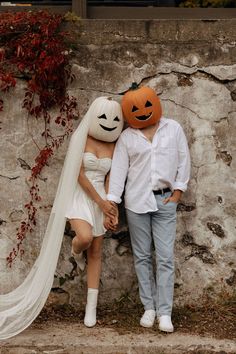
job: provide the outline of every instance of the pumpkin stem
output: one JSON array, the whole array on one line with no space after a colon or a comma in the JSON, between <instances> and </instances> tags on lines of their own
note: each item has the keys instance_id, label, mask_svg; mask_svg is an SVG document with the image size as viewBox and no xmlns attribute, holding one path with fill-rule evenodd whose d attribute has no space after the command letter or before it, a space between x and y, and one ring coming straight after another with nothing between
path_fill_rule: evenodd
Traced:
<instances>
[{"instance_id":1,"label":"pumpkin stem","mask_svg":"<svg viewBox=\"0 0 236 354\"><path fill-rule=\"evenodd\" d=\"M114 99L111 97L107 97L107 101L108 100L112 101Z\"/></svg>"},{"instance_id":2,"label":"pumpkin stem","mask_svg":"<svg viewBox=\"0 0 236 354\"><path fill-rule=\"evenodd\" d=\"M130 90L134 90L138 89L138 84L135 82L133 82L130 88Z\"/></svg>"}]
</instances>

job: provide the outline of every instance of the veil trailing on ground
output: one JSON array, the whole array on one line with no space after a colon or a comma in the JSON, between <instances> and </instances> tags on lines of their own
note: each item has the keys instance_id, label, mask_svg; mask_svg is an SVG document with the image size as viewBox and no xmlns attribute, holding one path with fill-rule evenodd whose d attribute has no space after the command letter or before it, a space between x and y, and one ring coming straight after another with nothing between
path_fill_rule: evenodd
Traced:
<instances>
[{"instance_id":1,"label":"veil trailing on ground","mask_svg":"<svg viewBox=\"0 0 236 354\"><path fill-rule=\"evenodd\" d=\"M0 341L9 338L19 333L29 326L41 311L46 301L53 284L54 276L61 247L66 222L65 213L72 200L74 192L76 187L86 141L93 114L93 113L105 97L98 97L91 105L80 124L73 134L71 138L59 182L52 210L49 219L39 255L28 275L21 285L9 293L0 296Z\"/></svg>"}]
</instances>

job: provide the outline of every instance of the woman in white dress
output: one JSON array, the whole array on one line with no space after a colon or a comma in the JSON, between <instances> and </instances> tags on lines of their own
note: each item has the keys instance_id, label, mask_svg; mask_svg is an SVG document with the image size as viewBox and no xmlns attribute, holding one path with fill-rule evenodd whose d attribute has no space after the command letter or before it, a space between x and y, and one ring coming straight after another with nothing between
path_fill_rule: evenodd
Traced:
<instances>
[{"instance_id":1,"label":"woman in white dress","mask_svg":"<svg viewBox=\"0 0 236 354\"><path fill-rule=\"evenodd\" d=\"M110 202L106 201L105 182L110 167L114 144L123 129L123 118L120 104L108 97L98 97L91 105L78 127L73 134L70 140L53 205L45 232L40 252L33 266L24 280L20 285L7 294L0 294L0 340L7 339L21 332L31 324L40 312L45 303L53 285L54 277L65 229L66 220L68 216L76 233L73 243L73 251L81 261L81 251L87 248L88 260L88 299L86 308L85 325L94 326L96 322L96 307L101 266L101 259L102 235L105 230L103 226L103 215L109 215L113 218L114 208ZM107 227L112 228L112 224L106 225Z\"/></svg>"},{"instance_id":2,"label":"woman in white dress","mask_svg":"<svg viewBox=\"0 0 236 354\"><path fill-rule=\"evenodd\" d=\"M76 235L72 242L72 254L79 268L83 270L85 266L83 251L87 249L87 284L88 288L86 309L85 313L84 324L88 327L93 327L96 323L96 311L101 269L102 246L103 236L106 231L104 224L104 216L108 216L112 224L108 227L112 229L117 222L116 217L116 209L113 203L106 200L106 193L108 189L109 169L110 171L112 157L115 144L114 141L118 138L123 126L122 112L118 103L110 98L103 98L100 105L96 107L91 121L80 170L77 187L75 191L72 204L67 211L66 216L70 221L71 226Z\"/></svg>"}]
</instances>

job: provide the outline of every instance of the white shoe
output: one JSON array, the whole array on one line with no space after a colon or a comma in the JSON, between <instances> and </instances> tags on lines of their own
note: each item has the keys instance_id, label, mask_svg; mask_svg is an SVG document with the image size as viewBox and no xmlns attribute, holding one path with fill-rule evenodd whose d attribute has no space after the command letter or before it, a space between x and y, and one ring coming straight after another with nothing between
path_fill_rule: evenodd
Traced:
<instances>
[{"instance_id":1,"label":"white shoe","mask_svg":"<svg viewBox=\"0 0 236 354\"><path fill-rule=\"evenodd\" d=\"M159 317L159 329L162 331L166 332L170 332L170 333L174 331L174 329L171 319L171 317L167 315L163 315Z\"/></svg>"},{"instance_id":2,"label":"white shoe","mask_svg":"<svg viewBox=\"0 0 236 354\"><path fill-rule=\"evenodd\" d=\"M83 271L85 268L85 259L83 253L84 252L76 253L74 251L72 247L71 252L71 254L78 266L81 271Z\"/></svg>"},{"instance_id":3,"label":"white shoe","mask_svg":"<svg viewBox=\"0 0 236 354\"><path fill-rule=\"evenodd\" d=\"M96 307L94 307L86 305L84 321L84 325L87 327L94 327L96 324Z\"/></svg>"},{"instance_id":4,"label":"white shoe","mask_svg":"<svg viewBox=\"0 0 236 354\"><path fill-rule=\"evenodd\" d=\"M143 315L140 321L140 325L144 327L149 328L153 326L155 320L156 314L155 310L151 309L150 310L146 310Z\"/></svg>"},{"instance_id":5,"label":"white shoe","mask_svg":"<svg viewBox=\"0 0 236 354\"><path fill-rule=\"evenodd\" d=\"M98 293L98 289L88 288L87 299L87 303L85 311L84 323L86 327L92 327L96 325L96 313L97 303Z\"/></svg>"}]
</instances>

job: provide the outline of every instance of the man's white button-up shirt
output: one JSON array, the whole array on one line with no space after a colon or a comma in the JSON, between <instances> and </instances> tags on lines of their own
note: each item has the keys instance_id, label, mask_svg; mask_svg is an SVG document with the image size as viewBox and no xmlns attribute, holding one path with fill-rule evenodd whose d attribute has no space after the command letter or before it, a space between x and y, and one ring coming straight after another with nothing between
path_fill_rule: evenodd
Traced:
<instances>
[{"instance_id":1,"label":"man's white button-up shirt","mask_svg":"<svg viewBox=\"0 0 236 354\"><path fill-rule=\"evenodd\" d=\"M163 189L169 187L172 191L177 189L183 191L187 190L187 184L189 180L190 170L190 160L189 151L186 138L182 128L179 123L173 120L162 117L160 121L159 126L153 138L152 142L145 137L141 130L130 128L124 130L117 141L113 157L110 177L109 192L106 198L120 204L121 198L125 185L125 207L136 213L144 213L158 210L153 190Z\"/></svg>"}]
</instances>

